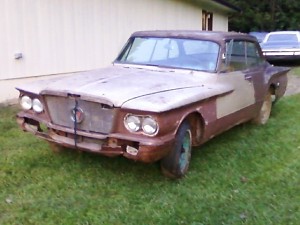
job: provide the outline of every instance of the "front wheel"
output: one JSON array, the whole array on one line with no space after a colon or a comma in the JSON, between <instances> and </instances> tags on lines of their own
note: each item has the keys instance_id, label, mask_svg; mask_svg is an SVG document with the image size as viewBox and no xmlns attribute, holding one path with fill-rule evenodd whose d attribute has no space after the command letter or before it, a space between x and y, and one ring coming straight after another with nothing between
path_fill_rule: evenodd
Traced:
<instances>
[{"instance_id":1,"label":"front wheel","mask_svg":"<svg viewBox=\"0 0 300 225\"><path fill-rule=\"evenodd\" d=\"M161 161L161 169L163 174L168 177L177 179L183 177L187 172L190 163L192 146L192 140L191 129L189 123L185 120L180 126L175 137L175 144L173 148L169 154L164 158Z\"/></svg>"},{"instance_id":2,"label":"front wheel","mask_svg":"<svg viewBox=\"0 0 300 225\"><path fill-rule=\"evenodd\" d=\"M260 125L266 124L270 116L272 107L272 95L270 91L269 90L265 96L263 104L257 116L253 119L253 123Z\"/></svg>"}]
</instances>

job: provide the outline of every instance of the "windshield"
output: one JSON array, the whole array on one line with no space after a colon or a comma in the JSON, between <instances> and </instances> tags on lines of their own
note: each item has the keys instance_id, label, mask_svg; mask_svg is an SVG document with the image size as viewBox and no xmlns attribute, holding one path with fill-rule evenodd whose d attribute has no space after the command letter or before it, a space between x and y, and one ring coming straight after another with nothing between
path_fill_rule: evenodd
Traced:
<instances>
[{"instance_id":1,"label":"windshield","mask_svg":"<svg viewBox=\"0 0 300 225\"><path fill-rule=\"evenodd\" d=\"M116 61L121 63L146 65L166 67L188 69L206 71L214 71L216 70L219 51L219 45L215 42L204 40L183 39L175 38L165 38L143 37L134 37L136 38L131 38Z\"/></svg>"}]
</instances>

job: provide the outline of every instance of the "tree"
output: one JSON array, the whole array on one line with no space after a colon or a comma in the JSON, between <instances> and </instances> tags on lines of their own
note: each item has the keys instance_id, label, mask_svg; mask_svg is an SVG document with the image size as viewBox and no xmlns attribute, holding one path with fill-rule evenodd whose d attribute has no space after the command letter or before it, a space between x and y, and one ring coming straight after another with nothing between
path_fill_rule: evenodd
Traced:
<instances>
[{"instance_id":1,"label":"tree","mask_svg":"<svg viewBox=\"0 0 300 225\"><path fill-rule=\"evenodd\" d=\"M237 0L226 0L235 5L241 9L241 12L230 15L229 22L229 30L244 32L257 31L263 31L286 30L300 30L300 13L298 13L300 10L300 1L298 0Z\"/></svg>"}]
</instances>

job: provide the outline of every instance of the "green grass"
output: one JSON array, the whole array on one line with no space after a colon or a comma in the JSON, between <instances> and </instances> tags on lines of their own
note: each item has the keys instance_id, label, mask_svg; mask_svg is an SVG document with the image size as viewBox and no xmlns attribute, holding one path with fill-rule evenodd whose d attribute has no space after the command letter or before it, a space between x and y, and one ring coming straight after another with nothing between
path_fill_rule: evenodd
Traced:
<instances>
[{"instance_id":1,"label":"green grass","mask_svg":"<svg viewBox=\"0 0 300 225\"><path fill-rule=\"evenodd\" d=\"M298 67L293 67L290 73L297 76L300 76L300 66L296 66Z\"/></svg>"},{"instance_id":2,"label":"green grass","mask_svg":"<svg viewBox=\"0 0 300 225\"><path fill-rule=\"evenodd\" d=\"M291 75L292 75L300 77L300 62L284 62L286 63L281 62L276 64L275 65L275 66L279 66L290 67L291 69L289 73Z\"/></svg>"},{"instance_id":3,"label":"green grass","mask_svg":"<svg viewBox=\"0 0 300 225\"><path fill-rule=\"evenodd\" d=\"M191 166L188 174L183 180L173 181L163 177L160 173L158 164L146 164L136 163L123 158L109 158L87 153L80 154L70 151L59 154L52 153L45 142L19 130L15 121L16 108L0 108L0 224L84 224L151 224L174 225L178 224L199 225L230 225L235 224L264 225L270 224L281 225L300 224L300 95L283 98L275 105L269 123L264 126L245 124L234 128L217 137L193 152Z\"/></svg>"}]
</instances>

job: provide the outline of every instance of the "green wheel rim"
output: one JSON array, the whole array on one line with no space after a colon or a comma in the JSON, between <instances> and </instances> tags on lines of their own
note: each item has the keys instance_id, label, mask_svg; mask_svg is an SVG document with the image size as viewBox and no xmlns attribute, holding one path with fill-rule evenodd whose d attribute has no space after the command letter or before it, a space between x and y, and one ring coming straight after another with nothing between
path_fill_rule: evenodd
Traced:
<instances>
[{"instance_id":1,"label":"green wheel rim","mask_svg":"<svg viewBox=\"0 0 300 225\"><path fill-rule=\"evenodd\" d=\"M179 163L180 171L183 172L186 170L189 163L191 152L191 134L189 130L187 130L184 137L181 147L180 157L179 159Z\"/></svg>"}]
</instances>

